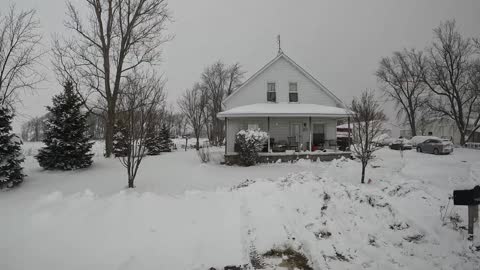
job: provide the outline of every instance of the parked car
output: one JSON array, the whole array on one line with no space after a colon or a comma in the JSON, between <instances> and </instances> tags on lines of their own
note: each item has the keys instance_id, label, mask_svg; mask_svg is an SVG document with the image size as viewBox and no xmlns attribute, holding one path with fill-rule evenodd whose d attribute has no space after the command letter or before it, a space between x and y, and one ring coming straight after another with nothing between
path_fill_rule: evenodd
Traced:
<instances>
[{"instance_id":1,"label":"parked car","mask_svg":"<svg viewBox=\"0 0 480 270\"><path fill-rule=\"evenodd\" d=\"M421 136L415 136L410 139L412 145L415 147L417 146L417 144L421 143L429 139L439 139L438 137L432 136L425 136L419 135Z\"/></svg>"},{"instance_id":2,"label":"parked car","mask_svg":"<svg viewBox=\"0 0 480 270\"><path fill-rule=\"evenodd\" d=\"M416 148L417 152L421 152L435 154L449 154L453 152L453 146L452 142L438 138L434 138L432 139L428 139L421 143L417 144Z\"/></svg>"},{"instance_id":3,"label":"parked car","mask_svg":"<svg viewBox=\"0 0 480 270\"><path fill-rule=\"evenodd\" d=\"M390 144L394 142L394 139L392 138L387 134L381 134L372 140L375 144L377 146L381 146L381 147L390 145Z\"/></svg>"},{"instance_id":4,"label":"parked car","mask_svg":"<svg viewBox=\"0 0 480 270\"><path fill-rule=\"evenodd\" d=\"M410 150L413 148L412 145L409 140L407 140L402 138L396 140L392 143L389 146L390 149L397 150Z\"/></svg>"}]
</instances>

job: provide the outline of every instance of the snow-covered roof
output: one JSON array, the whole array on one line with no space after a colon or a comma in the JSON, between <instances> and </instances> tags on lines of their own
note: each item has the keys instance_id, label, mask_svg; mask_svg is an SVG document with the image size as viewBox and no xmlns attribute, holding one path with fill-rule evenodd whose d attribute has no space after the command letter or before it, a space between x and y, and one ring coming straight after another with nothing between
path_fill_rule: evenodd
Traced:
<instances>
[{"instance_id":1,"label":"snow-covered roof","mask_svg":"<svg viewBox=\"0 0 480 270\"><path fill-rule=\"evenodd\" d=\"M282 116L283 117L297 117L301 116L304 117L308 116L335 117L345 117L349 115L349 111L343 108L327 106L315 104L280 103L259 103L236 107L220 113L216 116L219 118L234 117L265 117L269 116L276 117Z\"/></svg>"}]
</instances>

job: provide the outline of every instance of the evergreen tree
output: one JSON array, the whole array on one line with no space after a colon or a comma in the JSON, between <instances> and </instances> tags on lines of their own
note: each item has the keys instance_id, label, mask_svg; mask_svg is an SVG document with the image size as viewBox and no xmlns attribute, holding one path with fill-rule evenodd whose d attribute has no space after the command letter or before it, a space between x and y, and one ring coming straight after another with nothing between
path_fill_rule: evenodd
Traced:
<instances>
[{"instance_id":1,"label":"evergreen tree","mask_svg":"<svg viewBox=\"0 0 480 270\"><path fill-rule=\"evenodd\" d=\"M160 132L160 152L171 152L171 150L170 146L172 143L171 139L170 138L170 131L164 123Z\"/></svg>"},{"instance_id":2,"label":"evergreen tree","mask_svg":"<svg viewBox=\"0 0 480 270\"><path fill-rule=\"evenodd\" d=\"M128 147L129 143L128 141L129 139L128 130L124 122L120 119L118 119L114 127L113 146L113 154L117 157L123 157L127 156L129 150Z\"/></svg>"},{"instance_id":3,"label":"evergreen tree","mask_svg":"<svg viewBox=\"0 0 480 270\"><path fill-rule=\"evenodd\" d=\"M147 130L147 132L145 142L145 146L147 150L148 155L159 155L161 151L161 147L160 143L161 139L154 125L150 125Z\"/></svg>"},{"instance_id":4,"label":"evergreen tree","mask_svg":"<svg viewBox=\"0 0 480 270\"><path fill-rule=\"evenodd\" d=\"M71 82L67 82L64 87L64 92L53 97L53 107L47 106L50 116L46 123L46 128L43 142L47 145L41 149L36 157L41 167L48 170L71 170L89 167L92 163L92 158L93 154L90 151L93 144L88 136L87 115L81 112L82 102L79 96L75 93Z\"/></svg>"},{"instance_id":5,"label":"evergreen tree","mask_svg":"<svg viewBox=\"0 0 480 270\"><path fill-rule=\"evenodd\" d=\"M10 188L16 186L22 182L24 177L23 170L21 163L25 160L21 152L21 145L22 143L19 137L11 132L12 130L11 124L13 116L13 112L5 106L0 105L0 188Z\"/></svg>"}]
</instances>

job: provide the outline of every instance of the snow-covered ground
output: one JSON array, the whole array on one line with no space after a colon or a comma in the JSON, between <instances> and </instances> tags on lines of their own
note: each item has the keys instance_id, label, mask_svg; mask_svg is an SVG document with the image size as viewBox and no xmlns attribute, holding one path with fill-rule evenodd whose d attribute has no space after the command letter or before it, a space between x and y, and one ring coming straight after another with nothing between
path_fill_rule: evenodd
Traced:
<instances>
[{"instance_id":1,"label":"snow-covered ground","mask_svg":"<svg viewBox=\"0 0 480 270\"><path fill-rule=\"evenodd\" d=\"M47 172L40 169L33 156L40 145L27 143L24 147L26 156L26 172L29 176L20 188L0 192L0 269L207 269L212 266L219 268L226 265L244 265L272 248L285 246L300 250L311 261L313 269L479 269L480 253L475 247L480 243L466 240L466 207L453 207L449 199L453 189L470 188L480 183L480 150L456 149L452 155L438 156L405 151L402 159L398 151L383 149L378 152L378 158L367 171L367 179L371 179L371 184L359 185L359 163L349 160L322 162L299 161L293 164L266 164L247 168L219 165L222 149L213 150L211 163L202 165L194 150L173 152L145 159L136 181L136 190L127 190L125 171L117 160L102 158L102 144L95 144L95 164L89 169L73 172Z\"/></svg>"}]
</instances>

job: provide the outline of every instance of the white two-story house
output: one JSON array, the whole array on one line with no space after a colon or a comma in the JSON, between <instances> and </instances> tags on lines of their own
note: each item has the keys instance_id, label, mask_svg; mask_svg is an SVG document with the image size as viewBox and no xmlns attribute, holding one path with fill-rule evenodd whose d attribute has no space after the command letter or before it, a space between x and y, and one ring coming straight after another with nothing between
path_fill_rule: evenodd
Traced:
<instances>
[{"instance_id":1,"label":"white two-story house","mask_svg":"<svg viewBox=\"0 0 480 270\"><path fill-rule=\"evenodd\" d=\"M340 100L330 91L289 57L280 51L275 58L254 74L229 96L224 101L225 110L216 116L224 120L226 125L226 147L225 152L226 156L236 154L235 139L237 132L243 129L258 128L269 133L269 142L263 151L265 156L286 153L291 155L320 153L324 153L328 150L336 150L336 132L337 120L348 118L348 111Z\"/></svg>"}]
</instances>

